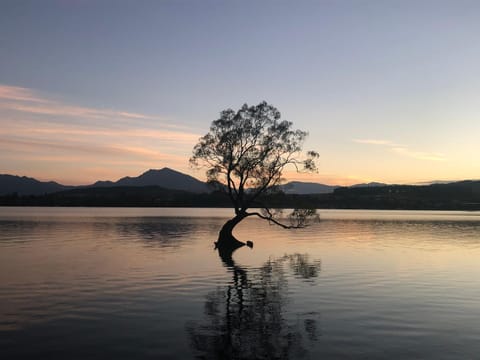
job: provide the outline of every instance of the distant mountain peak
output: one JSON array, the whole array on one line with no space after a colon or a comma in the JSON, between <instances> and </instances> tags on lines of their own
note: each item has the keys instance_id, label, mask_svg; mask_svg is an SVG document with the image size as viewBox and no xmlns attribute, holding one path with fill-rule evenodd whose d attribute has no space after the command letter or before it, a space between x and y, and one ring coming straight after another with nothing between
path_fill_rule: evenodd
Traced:
<instances>
[{"instance_id":1,"label":"distant mountain peak","mask_svg":"<svg viewBox=\"0 0 480 360\"><path fill-rule=\"evenodd\" d=\"M309 182L292 181L280 186L283 191L288 194L323 194L332 193L335 189L341 187L336 185L328 185L319 183ZM356 185L346 186L347 187L353 188L374 187L380 187L388 185L383 183L377 182L368 182L370 183L354 184Z\"/></svg>"},{"instance_id":2,"label":"distant mountain peak","mask_svg":"<svg viewBox=\"0 0 480 360\"><path fill-rule=\"evenodd\" d=\"M163 167L165 168L157 169L150 169L146 171L142 174L140 176L153 174L164 173L172 173L185 175L187 175L180 172L167 167Z\"/></svg>"},{"instance_id":3,"label":"distant mountain peak","mask_svg":"<svg viewBox=\"0 0 480 360\"><path fill-rule=\"evenodd\" d=\"M137 177L124 177L113 183L113 186L158 186L170 189L187 191L197 193L210 192L210 190L205 183L191 176L169 168L165 167L161 169L150 169L143 173Z\"/></svg>"},{"instance_id":4,"label":"distant mountain peak","mask_svg":"<svg viewBox=\"0 0 480 360\"><path fill-rule=\"evenodd\" d=\"M332 186L318 183L308 182L293 181L280 186L283 191L288 194L309 194L332 193L337 186Z\"/></svg>"},{"instance_id":5,"label":"distant mountain peak","mask_svg":"<svg viewBox=\"0 0 480 360\"><path fill-rule=\"evenodd\" d=\"M370 182L366 183L356 184L349 187L353 188L370 187L380 187L387 186L387 184L378 182Z\"/></svg>"}]
</instances>

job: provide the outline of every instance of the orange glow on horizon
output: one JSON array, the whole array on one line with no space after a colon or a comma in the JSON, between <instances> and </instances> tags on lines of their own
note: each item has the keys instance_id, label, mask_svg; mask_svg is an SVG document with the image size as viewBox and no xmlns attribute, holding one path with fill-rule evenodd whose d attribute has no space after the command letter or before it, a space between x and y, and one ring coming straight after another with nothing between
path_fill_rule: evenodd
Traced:
<instances>
[{"instance_id":1,"label":"orange glow on horizon","mask_svg":"<svg viewBox=\"0 0 480 360\"><path fill-rule=\"evenodd\" d=\"M191 169L188 162L192 149L205 130L185 125L175 119L123 110L103 109L66 104L58 100L48 98L31 89L0 84L0 172L15 175L28 176L43 180L78 185L100 180L115 180L124 176L137 176L149 169L168 167L205 181L204 170ZM350 137L339 146L330 148L322 143L327 140L320 137L319 144L309 142L309 147L316 148L320 151L319 173L299 173L289 169L283 173L286 182L299 181L344 186L375 181L392 184L407 184L435 181L453 181L480 178L480 164L471 161L471 154L478 152L478 142L455 143L449 148L438 148L415 142L405 143L384 138Z\"/></svg>"}]
</instances>

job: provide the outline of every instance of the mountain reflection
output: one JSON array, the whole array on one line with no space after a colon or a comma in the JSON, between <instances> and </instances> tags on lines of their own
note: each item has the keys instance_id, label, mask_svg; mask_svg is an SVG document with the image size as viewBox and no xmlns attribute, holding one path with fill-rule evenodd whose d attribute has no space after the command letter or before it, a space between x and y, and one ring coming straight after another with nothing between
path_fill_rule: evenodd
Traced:
<instances>
[{"instance_id":1,"label":"mountain reflection","mask_svg":"<svg viewBox=\"0 0 480 360\"><path fill-rule=\"evenodd\" d=\"M187 223L184 219L168 218L139 218L134 221L126 222L117 222L117 230L123 239L141 240L146 246L153 247L180 247L186 241L191 240L191 234L196 232L200 224L191 221Z\"/></svg>"},{"instance_id":2,"label":"mountain reflection","mask_svg":"<svg viewBox=\"0 0 480 360\"><path fill-rule=\"evenodd\" d=\"M296 278L311 281L318 276L320 269L320 261L309 261L308 255L300 254L286 255L277 259L270 259L259 268L247 270L236 264L230 254L220 254L223 263L232 275L232 282L225 287L220 287L207 295L204 308L204 320L200 322L191 322L186 326L195 355L201 359L284 359L304 357L307 353L307 346L318 339L317 313L313 312L298 314L296 319L287 319L285 309L288 302L288 288L289 270Z\"/></svg>"}]
</instances>

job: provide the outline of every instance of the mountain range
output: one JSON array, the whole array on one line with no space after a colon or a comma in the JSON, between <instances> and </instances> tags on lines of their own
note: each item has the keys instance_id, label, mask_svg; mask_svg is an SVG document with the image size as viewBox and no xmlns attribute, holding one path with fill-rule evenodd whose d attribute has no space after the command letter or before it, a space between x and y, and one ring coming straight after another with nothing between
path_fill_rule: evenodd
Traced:
<instances>
[{"instance_id":1,"label":"mountain range","mask_svg":"<svg viewBox=\"0 0 480 360\"><path fill-rule=\"evenodd\" d=\"M98 188L128 186L136 187L153 186L159 186L167 189L188 191L194 193L205 193L211 191L207 184L189 175L167 168L157 170L151 169L136 177L124 177L116 181L98 181L90 185L72 186L63 185L52 181L48 182L44 182L31 178L4 174L0 176L0 195L5 195L15 193L19 195L39 195L80 188Z\"/></svg>"},{"instance_id":2,"label":"mountain range","mask_svg":"<svg viewBox=\"0 0 480 360\"><path fill-rule=\"evenodd\" d=\"M73 186L66 186L52 181L48 182L42 182L30 177L22 176L17 176L5 174L0 174L0 195L3 195L16 193L20 195L38 195L66 190L74 188Z\"/></svg>"},{"instance_id":3,"label":"mountain range","mask_svg":"<svg viewBox=\"0 0 480 360\"><path fill-rule=\"evenodd\" d=\"M203 193L212 191L207 184L193 177L171 169L169 168L163 168L159 170L151 169L136 177L124 177L115 182L109 181L98 181L88 187L104 187L127 186L139 187L148 186L159 186L167 189L180 190L196 193Z\"/></svg>"},{"instance_id":4,"label":"mountain range","mask_svg":"<svg viewBox=\"0 0 480 360\"><path fill-rule=\"evenodd\" d=\"M280 189L287 194L302 194L300 195L309 194L321 194L332 193L338 186L327 185L323 184L310 182L305 182L293 181L286 184L280 186Z\"/></svg>"},{"instance_id":5,"label":"mountain range","mask_svg":"<svg viewBox=\"0 0 480 360\"><path fill-rule=\"evenodd\" d=\"M158 186L167 189L187 191L198 194L211 192L211 188L205 183L189 175L168 168L151 169L136 177L124 177L116 181L98 181L90 185L74 186L63 185L53 181L43 182L29 177L4 174L0 176L0 195L4 195L16 193L19 195L39 195L79 188L98 188L126 186L138 187L149 186ZM288 194L327 194L331 193L340 186L322 184L318 183L293 181L281 186L281 189ZM365 184L357 184L350 187L354 188L373 187L386 186L386 184L380 183L369 183Z\"/></svg>"},{"instance_id":6,"label":"mountain range","mask_svg":"<svg viewBox=\"0 0 480 360\"><path fill-rule=\"evenodd\" d=\"M0 206L80 206L165 207L231 207L229 197L224 193L211 191L207 184L190 176L168 168L158 170L151 169L137 177L125 177L115 181L98 181L90 185L76 186L68 186L53 182L42 182L32 178L9 175L0 175ZM443 184L417 185L389 185L378 183L359 184L348 187L331 186L322 184L301 182L291 182L282 186L284 192L265 195L270 206L279 208L364 209L430 210L480 210L480 181L467 180Z\"/></svg>"},{"instance_id":7,"label":"mountain range","mask_svg":"<svg viewBox=\"0 0 480 360\"><path fill-rule=\"evenodd\" d=\"M331 185L327 185L319 183L293 181L286 184L280 186L281 190L287 194L297 194L301 195L314 194L326 194L333 193L335 189L339 188L342 186ZM356 184L349 187L351 188L363 188L387 186L387 184L376 182L371 182L370 183L366 183Z\"/></svg>"}]
</instances>

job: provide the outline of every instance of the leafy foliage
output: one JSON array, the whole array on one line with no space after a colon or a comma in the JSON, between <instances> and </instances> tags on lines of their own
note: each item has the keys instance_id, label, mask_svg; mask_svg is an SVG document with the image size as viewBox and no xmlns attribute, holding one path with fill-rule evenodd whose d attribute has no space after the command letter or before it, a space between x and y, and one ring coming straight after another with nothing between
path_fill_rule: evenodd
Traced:
<instances>
[{"instance_id":1,"label":"leafy foliage","mask_svg":"<svg viewBox=\"0 0 480 360\"><path fill-rule=\"evenodd\" d=\"M230 109L222 111L219 119L212 122L209 132L201 138L193 150L193 155L190 161L193 165L206 167L208 181L219 188L223 188L227 191L237 215L242 216L256 215L279 224L274 218L273 213L268 210L268 206L259 203L259 196L277 191L282 181L283 171L289 166L299 171L317 172L315 160L319 155L314 151L309 151L303 156L301 155L302 147L308 132L292 129L292 122L281 120L281 114L276 108L263 102L255 106L244 105L237 111ZM256 213L247 213L247 209L253 206L260 206L267 209L267 214ZM299 225L306 225L305 217Z\"/></svg>"}]
</instances>

